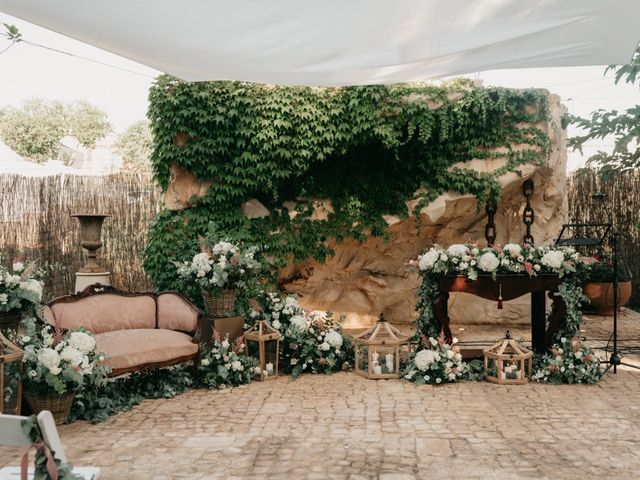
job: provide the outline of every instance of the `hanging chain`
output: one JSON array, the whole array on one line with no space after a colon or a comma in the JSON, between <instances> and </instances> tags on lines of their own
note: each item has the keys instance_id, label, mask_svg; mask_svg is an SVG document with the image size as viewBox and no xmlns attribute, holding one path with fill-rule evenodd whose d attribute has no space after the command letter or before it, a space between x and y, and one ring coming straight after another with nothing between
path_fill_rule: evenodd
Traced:
<instances>
[{"instance_id":1,"label":"hanging chain","mask_svg":"<svg viewBox=\"0 0 640 480\"><path fill-rule=\"evenodd\" d=\"M492 202L488 202L486 205L487 223L485 227L485 238L487 242L488 246L493 246L495 242L496 238L496 227L494 219L497 209L496 203Z\"/></svg>"},{"instance_id":2,"label":"hanging chain","mask_svg":"<svg viewBox=\"0 0 640 480\"><path fill-rule=\"evenodd\" d=\"M526 203L523 214L523 221L525 225L526 231L524 238L524 244L534 245L534 239L531 233L531 227L534 222L535 218L535 213L531 205L531 198L533 193L534 187L533 180L529 179L524 182L523 187L523 191L526 201Z\"/></svg>"}]
</instances>

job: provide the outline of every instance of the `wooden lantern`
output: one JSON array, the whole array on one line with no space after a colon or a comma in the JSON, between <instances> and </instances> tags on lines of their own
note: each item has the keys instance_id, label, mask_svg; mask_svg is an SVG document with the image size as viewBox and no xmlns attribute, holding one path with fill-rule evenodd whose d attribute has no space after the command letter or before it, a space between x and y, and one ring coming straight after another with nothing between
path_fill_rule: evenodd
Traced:
<instances>
[{"instance_id":1,"label":"wooden lantern","mask_svg":"<svg viewBox=\"0 0 640 480\"><path fill-rule=\"evenodd\" d=\"M364 332L354 336L355 352L355 369L356 373L367 378L373 379L400 378L400 362L401 354L408 349L410 336L405 336L396 328L389 324L381 313L377 324Z\"/></svg>"},{"instance_id":2,"label":"wooden lantern","mask_svg":"<svg viewBox=\"0 0 640 480\"><path fill-rule=\"evenodd\" d=\"M20 415L21 402L22 396L22 385L19 376L22 364L23 351L11 342L0 332L0 414Z\"/></svg>"},{"instance_id":3,"label":"wooden lantern","mask_svg":"<svg viewBox=\"0 0 640 480\"><path fill-rule=\"evenodd\" d=\"M522 384L527 383L532 374L533 369L532 362L533 355L532 352L514 340L513 340L509 331L507 331L505 338L491 347L483 350L484 360L484 367L486 374L486 379L491 382L501 384ZM495 369L495 375L490 375Z\"/></svg>"},{"instance_id":4,"label":"wooden lantern","mask_svg":"<svg viewBox=\"0 0 640 480\"><path fill-rule=\"evenodd\" d=\"M274 379L278 376L279 353L279 344L281 336L279 332L264 320L258 320L255 325L245 332L244 337L247 347L248 355L252 356L259 359L259 363L254 372L253 379L262 381Z\"/></svg>"}]
</instances>

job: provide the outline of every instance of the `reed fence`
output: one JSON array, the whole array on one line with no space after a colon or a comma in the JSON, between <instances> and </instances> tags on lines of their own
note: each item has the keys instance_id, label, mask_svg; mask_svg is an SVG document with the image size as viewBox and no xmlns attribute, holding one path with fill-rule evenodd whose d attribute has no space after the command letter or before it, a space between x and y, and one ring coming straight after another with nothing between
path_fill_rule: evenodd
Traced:
<instances>
[{"instance_id":1,"label":"reed fence","mask_svg":"<svg viewBox=\"0 0 640 480\"><path fill-rule=\"evenodd\" d=\"M619 233L621 250L633 276L633 295L629 305L640 306L640 281L640 230L638 226L640 222L640 171L633 171L605 181L591 172L579 172L569 177L568 182L568 190L569 218L572 223L605 223L610 216L615 228ZM608 196L599 202L591 197L596 193L603 193Z\"/></svg>"},{"instance_id":2,"label":"reed fence","mask_svg":"<svg viewBox=\"0 0 640 480\"><path fill-rule=\"evenodd\" d=\"M161 196L149 174L126 173L107 176L89 176L61 175L42 177L28 177L10 174L0 175L0 252L5 254L4 262L8 263L17 255L49 264L51 268L46 286L47 297L65 294L74 291L75 278L74 274L85 263L85 253L80 245L78 220L69 216L75 213L107 213L113 216L105 220L103 228L103 246L99 253L99 262L113 273L112 284L119 288L138 291L153 288L142 269L142 255L146 242L147 227L161 207Z\"/></svg>"}]
</instances>

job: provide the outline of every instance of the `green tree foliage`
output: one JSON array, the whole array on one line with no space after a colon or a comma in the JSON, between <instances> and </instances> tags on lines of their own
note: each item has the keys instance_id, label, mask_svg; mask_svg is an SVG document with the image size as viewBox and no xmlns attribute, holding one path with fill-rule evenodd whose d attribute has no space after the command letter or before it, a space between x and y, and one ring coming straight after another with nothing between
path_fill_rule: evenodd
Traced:
<instances>
[{"instance_id":1,"label":"green tree foliage","mask_svg":"<svg viewBox=\"0 0 640 480\"><path fill-rule=\"evenodd\" d=\"M0 138L17 153L25 157L38 161L45 161L53 158L57 158L60 147L60 140L67 135L74 137L81 144L88 148L94 147L97 141L111 131L111 126L104 112L87 102L82 102L65 103L57 101L48 101L41 99L26 100L21 107L7 107L0 110Z\"/></svg>"},{"instance_id":2,"label":"green tree foliage","mask_svg":"<svg viewBox=\"0 0 640 480\"><path fill-rule=\"evenodd\" d=\"M523 164L545 162L548 152L548 136L534 124L548 117L547 97L541 91L475 87L471 82L458 81L444 86L417 84L337 88L284 87L235 82L208 82L186 83L169 76L160 76L150 91L149 121L154 138L152 161L155 176L165 189L169 184L171 164L185 168L199 179L213 181L206 195L184 211L161 211L150 229L144 267L159 289L182 288L169 261L189 259L198 249L197 240L211 229L219 237L256 245L277 265L312 257L322 261L332 252L325 240L364 239L367 234L383 236L388 233L384 215L409 216L406 200L415 199L417 211L447 189L474 195L482 202L495 199L501 190L497 178ZM271 211L268 217L248 219L240 211L241 203L255 197ZM473 159L498 160L499 168L482 174L455 165ZM332 209L324 220L311 219L315 209L311 198L331 199Z\"/></svg>"},{"instance_id":3,"label":"green tree foliage","mask_svg":"<svg viewBox=\"0 0 640 480\"><path fill-rule=\"evenodd\" d=\"M123 157L124 167L126 170L139 172L150 170L151 166L150 159L153 146L153 142L148 121L143 120L134 123L124 132L119 136L115 145L116 151Z\"/></svg>"},{"instance_id":4,"label":"green tree foliage","mask_svg":"<svg viewBox=\"0 0 640 480\"><path fill-rule=\"evenodd\" d=\"M602 109L592 112L590 118L583 118L569 115L569 121L583 130L584 134L571 138L568 144L575 150L582 152L582 146L587 142L594 139L604 139L612 136L614 140L614 147L611 153L600 151L588 159L587 166L598 169L604 177L610 177L637 168L640 164L640 105L636 105L621 112L614 110L607 111ZM605 76L610 70L614 72L616 85L621 81L633 85L637 84L640 71L640 49L635 52L632 63L625 65L610 65L605 71Z\"/></svg>"}]
</instances>

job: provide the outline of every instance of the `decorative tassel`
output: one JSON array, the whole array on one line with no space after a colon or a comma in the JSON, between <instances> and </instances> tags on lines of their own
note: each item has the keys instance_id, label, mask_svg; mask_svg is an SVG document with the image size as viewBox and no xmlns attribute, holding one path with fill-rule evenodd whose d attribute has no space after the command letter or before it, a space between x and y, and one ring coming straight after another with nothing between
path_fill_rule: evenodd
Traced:
<instances>
[{"instance_id":1,"label":"decorative tassel","mask_svg":"<svg viewBox=\"0 0 640 480\"><path fill-rule=\"evenodd\" d=\"M503 305L502 290L502 286L503 285L499 284L499 290L498 303L497 308L499 309L503 309Z\"/></svg>"}]
</instances>

